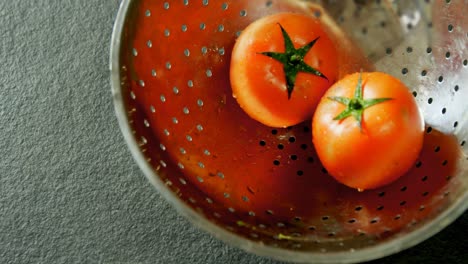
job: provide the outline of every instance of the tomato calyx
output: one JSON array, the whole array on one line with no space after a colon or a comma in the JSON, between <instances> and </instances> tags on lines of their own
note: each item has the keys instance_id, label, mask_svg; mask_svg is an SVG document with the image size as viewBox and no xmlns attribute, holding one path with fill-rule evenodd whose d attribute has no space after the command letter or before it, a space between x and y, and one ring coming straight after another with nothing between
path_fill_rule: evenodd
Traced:
<instances>
[{"instance_id":1,"label":"tomato calyx","mask_svg":"<svg viewBox=\"0 0 468 264\"><path fill-rule=\"evenodd\" d=\"M261 52L260 54L270 57L282 63L284 72L286 76L287 91L289 100L294 89L297 74L300 72L309 73L318 76L327 80L328 79L323 73L307 64L304 60L304 58L310 50L315 44L318 41L319 37L316 38L307 44L297 49L295 48L293 43L290 37L284 28L278 23L281 29L284 41L285 51L284 53L276 52Z\"/></svg>"},{"instance_id":2,"label":"tomato calyx","mask_svg":"<svg viewBox=\"0 0 468 264\"><path fill-rule=\"evenodd\" d=\"M358 82L355 90L353 98L342 97L336 96L328 97L328 99L335 101L346 106L345 110L344 110L333 119L336 120L343 120L351 116L353 116L358 122L359 127L362 131L362 118L364 110L370 107L384 102L393 99L391 98L383 98L363 99L362 71L358 78Z\"/></svg>"}]
</instances>

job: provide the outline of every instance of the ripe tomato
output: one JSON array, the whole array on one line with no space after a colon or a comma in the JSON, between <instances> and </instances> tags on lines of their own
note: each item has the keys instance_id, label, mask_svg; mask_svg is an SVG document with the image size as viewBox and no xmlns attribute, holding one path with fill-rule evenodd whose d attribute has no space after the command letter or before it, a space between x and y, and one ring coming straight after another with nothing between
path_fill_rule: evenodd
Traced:
<instances>
[{"instance_id":1,"label":"ripe tomato","mask_svg":"<svg viewBox=\"0 0 468 264\"><path fill-rule=\"evenodd\" d=\"M266 125L273 127L287 127L311 118L317 104L324 93L336 80L338 73L337 53L333 43L328 36L319 20L307 15L290 13L280 13L262 18L249 25L242 33L238 39L233 49L231 61L230 78L233 94L239 104L250 117Z\"/></svg>"},{"instance_id":2,"label":"ripe tomato","mask_svg":"<svg viewBox=\"0 0 468 264\"><path fill-rule=\"evenodd\" d=\"M422 147L423 141L424 124L423 119L412 95L404 84L397 79L384 73L374 72L370 73L357 73L347 76L333 85L322 98L315 112L312 124L313 128L313 142L320 160L329 173L340 182L350 187L362 190L380 187L394 181L408 171L418 157Z\"/></svg>"}]
</instances>

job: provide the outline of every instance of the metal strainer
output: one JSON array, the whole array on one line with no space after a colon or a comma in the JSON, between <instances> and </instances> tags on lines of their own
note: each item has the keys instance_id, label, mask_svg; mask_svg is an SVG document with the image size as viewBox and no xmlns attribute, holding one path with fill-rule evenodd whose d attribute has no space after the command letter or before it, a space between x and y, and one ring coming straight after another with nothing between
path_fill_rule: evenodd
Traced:
<instances>
[{"instance_id":1,"label":"metal strainer","mask_svg":"<svg viewBox=\"0 0 468 264\"><path fill-rule=\"evenodd\" d=\"M333 263L365 261L391 254L414 245L431 236L452 222L467 209L468 201L468 103L468 28L468 1L379 1L209 0L123 0L114 29L111 57L112 87L117 116L123 133L133 155L146 176L173 205L196 225L225 241L254 253L288 261ZM304 12L334 26L337 33L347 37L336 44L348 49L355 43L375 66L375 70L386 72L400 78L412 91L425 119L426 125L425 143L419 159L407 174L389 186L360 193L336 182L321 165L312 145L310 121L283 129L271 129L248 118L232 97L228 79L230 52L237 36L251 22L263 16L284 11ZM213 15L199 15L202 9ZM190 10L182 15L181 9Z\"/></svg>"}]
</instances>

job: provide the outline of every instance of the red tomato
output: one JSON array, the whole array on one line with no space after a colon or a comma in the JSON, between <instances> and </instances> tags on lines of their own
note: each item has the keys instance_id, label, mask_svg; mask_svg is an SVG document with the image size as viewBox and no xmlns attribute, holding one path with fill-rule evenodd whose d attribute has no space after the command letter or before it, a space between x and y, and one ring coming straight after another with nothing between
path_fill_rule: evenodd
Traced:
<instances>
[{"instance_id":1,"label":"red tomato","mask_svg":"<svg viewBox=\"0 0 468 264\"><path fill-rule=\"evenodd\" d=\"M350 187L361 190L377 188L392 182L408 171L418 157L422 147L423 141L424 124L423 119L412 95L404 84L397 79L384 73L374 72L349 75L336 83L329 89L321 100L315 112L312 124L313 128L313 142L321 162L331 175L340 182Z\"/></svg>"},{"instance_id":2,"label":"red tomato","mask_svg":"<svg viewBox=\"0 0 468 264\"><path fill-rule=\"evenodd\" d=\"M266 125L273 127L285 127L297 124L312 117L314 111L320 99L327 89L336 81L338 73L337 53L333 43L328 36L319 20L307 15L290 13L281 13L262 18L249 25L241 34L234 47L231 60L230 77L233 94L239 104L250 117Z\"/></svg>"}]
</instances>

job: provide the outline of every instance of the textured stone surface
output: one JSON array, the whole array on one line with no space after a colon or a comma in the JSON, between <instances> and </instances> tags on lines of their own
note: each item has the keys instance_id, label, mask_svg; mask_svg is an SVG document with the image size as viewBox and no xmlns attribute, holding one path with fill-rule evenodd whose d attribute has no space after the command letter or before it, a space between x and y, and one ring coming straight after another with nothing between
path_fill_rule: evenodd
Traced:
<instances>
[{"instance_id":1,"label":"textured stone surface","mask_svg":"<svg viewBox=\"0 0 468 264\"><path fill-rule=\"evenodd\" d=\"M118 128L111 100L108 64L110 37L119 2L115 0L95 0L77 1L67 0L5 1L0 2L0 263L279 263L230 247L193 227L162 199L146 180L129 153ZM447 260L451 263L468 258L466 254L467 214L440 234L417 247L383 260L388 263L421 262L428 260Z\"/></svg>"}]
</instances>

